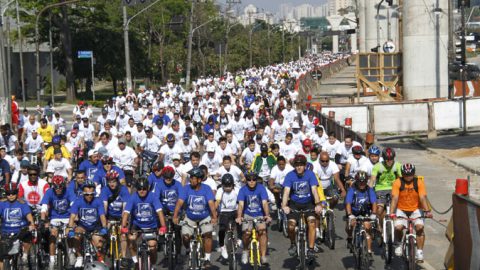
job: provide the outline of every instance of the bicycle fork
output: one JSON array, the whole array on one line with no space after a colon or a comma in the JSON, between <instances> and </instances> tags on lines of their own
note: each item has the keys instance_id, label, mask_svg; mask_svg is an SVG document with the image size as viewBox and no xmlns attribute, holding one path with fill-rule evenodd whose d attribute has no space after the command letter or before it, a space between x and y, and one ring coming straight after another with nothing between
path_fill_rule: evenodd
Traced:
<instances>
[{"instance_id":1,"label":"bicycle fork","mask_svg":"<svg viewBox=\"0 0 480 270\"><path fill-rule=\"evenodd\" d=\"M259 243L257 239L257 237L256 230L252 230L252 235L250 245L250 264L253 265L255 264L255 259L257 260L256 264L260 265L260 261L259 263L260 257L260 250ZM256 247L255 251L254 251L254 246L256 246ZM254 252L257 253L255 255ZM256 258L255 256L256 255Z\"/></svg>"}]
</instances>

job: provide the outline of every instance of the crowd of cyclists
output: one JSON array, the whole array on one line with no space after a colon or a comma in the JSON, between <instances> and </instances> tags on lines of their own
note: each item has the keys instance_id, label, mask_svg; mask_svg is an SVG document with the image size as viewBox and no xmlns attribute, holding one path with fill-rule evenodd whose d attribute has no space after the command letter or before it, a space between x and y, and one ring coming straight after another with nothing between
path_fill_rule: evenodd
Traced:
<instances>
[{"instance_id":1,"label":"crowd of cyclists","mask_svg":"<svg viewBox=\"0 0 480 270\"><path fill-rule=\"evenodd\" d=\"M370 236L375 229L382 233L381 220L385 218L385 194L391 194L390 218L395 220L395 242L401 241L403 229L407 226L406 221L397 217L430 217L423 177L416 177L414 164L395 162L395 149L360 144L347 135L341 143L335 133L322 127L316 111L299 111L297 95L292 82L313 68L347 56L326 54L289 63L245 70L219 78L201 77L194 82L190 92L170 82L159 89L140 89L136 94L130 90L108 100L97 117L89 105L81 101L74 107L71 125L51 106L32 111L25 110L11 126L7 124L0 127L0 183L3 188L0 215L2 237L15 234L22 243L21 263L26 266L31 260L32 234L37 231L47 239L46 252L49 256L49 269L58 269L55 245L60 226L64 226L67 237L69 261L77 268L85 267L83 238L89 233L99 262L105 261L110 224L115 221L121 224L121 249L122 266L127 268L139 263L138 239L143 230L155 230L160 236L166 234L168 221L175 223L178 257L188 253L195 226L199 226L204 250L203 267L211 267L211 254L216 250L227 260L225 236L230 224L234 223L242 249L241 264L248 264L248 251L254 221L260 249L261 264L268 264L269 227L279 210L287 217L288 255L297 256L296 231L301 211L306 210L308 260L313 260L318 250L320 216L327 203L333 210L342 200L345 206L347 242L351 246L353 228L359 215L370 217L364 224ZM424 231L422 219L416 219L417 248L416 259L423 260ZM152 263L157 263L157 237L147 241ZM371 258L373 236L368 238L368 251ZM401 256L401 247L398 243L394 252ZM2 253L2 261L8 256L8 250Z\"/></svg>"}]
</instances>

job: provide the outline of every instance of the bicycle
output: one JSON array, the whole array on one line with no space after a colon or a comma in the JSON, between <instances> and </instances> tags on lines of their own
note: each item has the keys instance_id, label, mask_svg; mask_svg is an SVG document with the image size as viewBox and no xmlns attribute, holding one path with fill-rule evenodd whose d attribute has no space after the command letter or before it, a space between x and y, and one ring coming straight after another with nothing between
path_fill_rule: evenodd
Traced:
<instances>
[{"instance_id":1,"label":"bicycle","mask_svg":"<svg viewBox=\"0 0 480 270\"><path fill-rule=\"evenodd\" d=\"M191 227L194 231L189 247L190 247L189 262L189 269L194 270L200 270L203 263L204 258L205 254L203 245L203 241L202 236L200 231L200 227L204 224L199 224L197 223L196 222L194 226L189 225L187 222L183 221L179 222L179 226L186 226Z\"/></svg>"},{"instance_id":2,"label":"bicycle","mask_svg":"<svg viewBox=\"0 0 480 270\"><path fill-rule=\"evenodd\" d=\"M120 231L120 221L112 220L113 221L108 221L109 227L109 244L108 255L110 256L111 262L111 269L115 270L119 270L120 268L121 258L120 249L119 251L120 239L121 236Z\"/></svg>"},{"instance_id":3,"label":"bicycle","mask_svg":"<svg viewBox=\"0 0 480 270\"><path fill-rule=\"evenodd\" d=\"M97 248L93 245L92 241L92 237L94 233L95 232L76 232L75 235L78 236L82 237L83 257L83 261L84 265L95 262L97 258Z\"/></svg>"},{"instance_id":4,"label":"bicycle","mask_svg":"<svg viewBox=\"0 0 480 270\"><path fill-rule=\"evenodd\" d=\"M39 270L47 266L49 261L49 254L46 252L48 245L44 236L43 238L40 231L36 229L32 231L32 243L29 254L28 258L28 262L31 270ZM36 228L39 228L40 224L40 212L35 206L31 206L32 214L34 218L34 223Z\"/></svg>"},{"instance_id":5,"label":"bicycle","mask_svg":"<svg viewBox=\"0 0 480 270\"><path fill-rule=\"evenodd\" d=\"M228 256L228 260L229 270L236 270L237 268L236 257L237 243L237 239L235 230L236 230L234 222L229 222L228 225L228 229L226 232L225 241L225 245L227 250Z\"/></svg>"},{"instance_id":6,"label":"bicycle","mask_svg":"<svg viewBox=\"0 0 480 270\"><path fill-rule=\"evenodd\" d=\"M141 243L138 247L137 256L139 256L140 260L138 262L138 270L151 270L152 268L152 263L150 259L150 252L148 244L148 241L155 240L157 240L157 236L156 229L143 229L139 231L136 231L140 233Z\"/></svg>"},{"instance_id":7,"label":"bicycle","mask_svg":"<svg viewBox=\"0 0 480 270\"><path fill-rule=\"evenodd\" d=\"M407 225L406 232L403 236L401 246L402 244L402 256L405 262L407 267L406 269L412 270L416 269L416 254L417 244L416 235L414 227L414 221L421 218L427 218L423 215L417 218L397 217L398 218L407 220Z\"/></svg>"},{"instance_id":8,"label":"bicycle","mask_svg":"<svg viewBox=\"0 0 480 270\"><path fill-rule=\"evenodd\" d=\"M321 213L320 220L319 229L320 241L326 244L326 246L333 250L335 249L335 241L336 237L335 232L335 223L334 225L335 218L334 211L330 207L329 200L334 199L334 197L326 197L326 201Z\"/></svg>"},{"instance_id":9,"label":"bicycle","mask_svg":"<svg viewBox=\"0 0 480 270\"><path fill-rule=\"evenodd\" d=\"M354 254L355 261L355 265L356 269L364 270L369 269L370 265L370 259L368 253L367 232L365 227L364 222L375 221L367 217L362 216L358 216L354 219L356 219L356 225L355 225L353 238L350 252Z\"/></svg>"},{"instance_id":10,"label":"bicycle","mask_svg":"<svg viewBox=\"0 0 480 270\"><path fill-rule=\"evenodd\" d=\"M12 234L2 234L2 238L0 242L1 251L4 255L3 264L3 270L15 270L20 269L21 264L19 261L22 256L22 242L18 238L18 234L10 233Z\"/></svg>"},{"instance_id":11,"label":"bicycle","mask_svg":"<svg viewBox=\"0 0 480 270\"><path fill-rule=\"evenodd\" d=\"M176 266L176 260L179 250L178 252L176 247L177 247L176 243L180 240L176 238L175 227L173 223L172 218L168 215L167 222L167 231L165 235L164 252L164 254L167 258L167 269L172 270L174 270Z\"/></svg>"},{"instance_id":12,"label":"bicycle","mask_svg":"<svg viewBox=\"0 0 480 270\"><path fill-rule=\"evenodd\" d=\"M56 256L56 269L61 270L68 268L71 262L69 262L68 249L66 230L67 224L59 223L61 224L55 225L50 224L50 228L54 228L57 230L57 234L55 246Z\"/></svg>"},{"instance_id":13,"label":"bicycle","mask_svg":"<svg viewBox=\"0 0 480 270\"><path fill-rule=\"evenodd\" d=\"M139 167L139 175L142 176L148 176L151 174L154 163L156 162L160 154L145 150L141 153L141 163Z\"/></svg>"},{"instance_id":14,"label":"bicycle","mask_svg":"<svg viewBox=\"0 0 480 270\"><path fill-rule=\"evenodd\" d=\"M307 241L308 237L307 232L307 227L305 219L305 214L312 213L315 211L309 209L305 210L295 210L291 209L291 212L301 214L297 221L297 227L295 228L296 232L296 240L297 254L299 261L298 269L306 269L307 265L307 255L308 247ZM311 261L309 261L308 264L311 264Z\"/></svg>"},{"instance_id":15,"label":"bicycle","mask_svg":"<svg viewBox=\"0 0 480 270\"><path fill-rule=\"evenodd\" d=\"M382 235L377 235L381 233L374 229L373 231L376 235L373 237L377 239L379 238L382 240L382 244L384 244L382 256L385 260L386 264L390 264L391 263L394 251L393 243L394 235L394 226L393 221L390 217L390 209L391 197L390 193L385 195L379 196L380 200L384 198L386 200L385 207L385 215L383 220Z\"/></svg>"}]
</instances>

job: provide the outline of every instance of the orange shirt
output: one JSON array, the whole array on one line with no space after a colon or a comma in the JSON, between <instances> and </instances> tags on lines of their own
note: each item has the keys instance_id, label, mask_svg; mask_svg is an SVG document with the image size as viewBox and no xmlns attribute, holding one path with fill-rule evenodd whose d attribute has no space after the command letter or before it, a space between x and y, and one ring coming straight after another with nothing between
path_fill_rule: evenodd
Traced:
<instances>
[{"instance_id":1,"label":"orange shirt","mask_svg":"<svg viewBox=\"0 0 480 270\"><path fill-rule=\"evenodd\" d=\"M413 181L409 184L405 183L405 187L403 191L400 191L401 183L401 179L396 179L393 184L392 189L392 196L398 196L398 201L397 208L403 211L411 212L416 210L420 208L420 203L419 196L426 196L426 190L423 177L418 175L418 193L415 191Z\"/></svg>"}]
</instances>

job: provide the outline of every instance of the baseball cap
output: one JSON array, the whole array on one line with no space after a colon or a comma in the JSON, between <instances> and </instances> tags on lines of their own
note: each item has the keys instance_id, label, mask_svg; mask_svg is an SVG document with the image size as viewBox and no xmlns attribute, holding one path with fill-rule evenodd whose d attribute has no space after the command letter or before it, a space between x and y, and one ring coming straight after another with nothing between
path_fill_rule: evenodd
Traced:
<instances>
[{"instance_id":1,"label":"baseball cap","mask_svg":"<svg viewBox=\"0 0 480 270\"><path fill-rule=\"evenodd\" d=\"M296 122L295 121L292 125L292 129L299 129L300 127L298 123Z\"/></svg>"},{"instance_id":2,"label":"baseball cap","mask_svg":"<svg viewBox=\"0 0 480 270\"><path fill-rule=\"evenodd\" d=\"M144 128L145 132L151 132L152 130L152 128L148 126L147 126Z\"/></svg>"},{"instance_id":3,"label":"baseball cap","mask_svg":"<svg viewBox=\"0 0 480 270\"><path fill-rule=\"evenodd\" d=\"M180 156L177 152L177 154L173 154L172 157L172 161L175 160L180 160Z\"/></svg>"},{"instance_id":4,"label":"baseball cap","mask_svg":"<svg viewBox=\"0 0 480 270\"><path fill-rule=\"evenodd\" d=\"M186 131L183 135L183 139L185 140L186 138L186 140L190 139L190 136Z\"/></svg>"},{"instance_id":5,"label":"baseball cap","mask_svg":"<svg viewBox=\"0 0 480 270\"><path fill-rule=\"evenodd\" d=\"M36 134L37 130L38 129L34 129L30 132L34 133L35 132Z\"/></svg>"},{"instance_id":6,"label":"baseball cap","mask_svg":"<svg viewBox=\"0 0 480 270\"><path fill-rule=\"evenodd\" d=\"M206 150L208 151L206 152L215 152L215 146L213 145L209 145Z\"/></svg>"},{"instance_id":7,"label":"baseball cap","mask_svg":"<svg viewBox=\"0 0 480 270\"><path fill-rule=\"evenodd\" d=\"M98 153L96 150L92 149L88 151L88 155L89 157Z\"/></svg>"},{"instance_id":8,"label":"baseball cap","mask_svg":"<svg viewBox=\"0 0 480 270\"><path fill-rule=\"evenodd\" d=\"M23 168L29 167L30 166L30 162L27 160L22 160L20 163L20 167Z\"/></svg>"},{"instance_id":9,"label":"baseball cap","mask_svg":"<svg viewBox=\"0 0 480 270\"><path fill-rule=\"evenodd\" d=\"M124 138L120 138L118 141L118 144L126 144L126 140Z\"/></svg>"},{"instance_id":10,"label":"baseball cap","mask_svg":"<svg viewBox=\"0 0 480 270\"><path fill-rule=\"evenodd\" d=\"M100 147L98 150L98 153L102 155L103 156L108 154L108 150L104 147Z\"/></svg>"}]
</instances>

